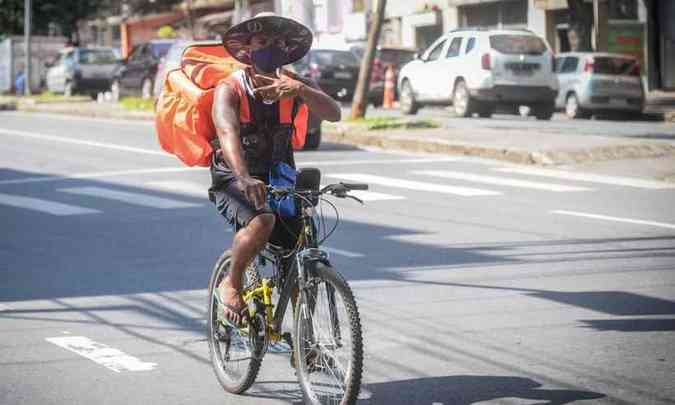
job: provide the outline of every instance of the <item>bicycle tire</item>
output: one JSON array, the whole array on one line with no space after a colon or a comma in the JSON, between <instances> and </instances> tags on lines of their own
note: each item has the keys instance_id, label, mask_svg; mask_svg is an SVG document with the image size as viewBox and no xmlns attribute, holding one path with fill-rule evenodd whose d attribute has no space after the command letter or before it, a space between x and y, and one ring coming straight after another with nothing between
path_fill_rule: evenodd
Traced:
<instances>
[{"instance_id":1,"label":"bicycle tire","mask_svg":"<svg viewBox=\"0 0 675 405\"><path fill-rule=\"evenodd\" d=\"M212 367L220 384L226 392L240 394L246 391L255 382L262 362L263 353L254 353L249 349L249 358L244 357L234 360L225 357L222 351L221 343L226 345L227 357L230 353L226 342L222 340L215 334L224 332L229 340L238 334L237 329L222 325L218 320L218 303L214 293L220 281L228 272L231 259L231 251L227 250L221 255L213 269L208 288L208 307L207 339ZM239 376L234 375L230 369L236 364L245 363Z\"/></svg>"},{"instance_id":2,"label":"bicycle tire","mask_svg":"<svg viewBox=\"0 0 675 405\"><path fill-rule=\"evenodd\" d=\"M322 263L317 263L312 276L307 277L310 286L306 292L300 294L295 308L294 327L294 356L297 375L306 404L331 404L350 405L355 404L359 394L363 369L363 346L361 325L357 305L350 287L342 275L331 267ZM314 334L319 336L316 343L312 342L313 348L308 348L307 342ZM330 349L331 346L344 349L344 356L339 356ZM321 332L319 322L328 322L329 330ZM331 305L330 294L332 287L335 299ZM324 313L320 306L324 304L328 312ZM334 319L338 319L340 327L335 327ZM330 384L324 380L337 380ZM346 360L347 366L337 370L346 363L342 360ZM349 332L345 334L345 327L349 327ZM349 336L349 348L346 340ZM322 297L326 297L324 303Z\"/></svg>"}]
</instances>

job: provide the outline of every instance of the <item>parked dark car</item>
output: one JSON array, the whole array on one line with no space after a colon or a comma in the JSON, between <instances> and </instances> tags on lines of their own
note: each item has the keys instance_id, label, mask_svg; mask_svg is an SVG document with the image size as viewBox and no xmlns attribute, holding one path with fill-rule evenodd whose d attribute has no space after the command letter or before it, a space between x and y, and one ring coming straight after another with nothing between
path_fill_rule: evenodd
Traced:
<instances>
[{"instance_id":1,"label":"parked dark car","mask_svg":"<svg viewBox=\"0 0 675 405\"><path fill-rule=\"evenodd\" d=\"M371 81L370 81L368 98L374 105L378 106L382 104L384 95L384 84L386 68L388 65L392 65L394 69L394 83L397 83L398 73L401 67L415 58L416 50L411 48L380 46L377 50L372 64ZM352 51L357 57L362 58L365 51L362 47L353 47ZM395 85L395 98L398 99L397 89Z\"/></svg>"},{"instance_id":2,"label":"parked dark car","mask_svg":"<svg viewBox=\"0 0 675 405\"><path fill-rule=\"evenodd\" d=\"M110 86L110 80L115 69L118 57L114 49L101 47L91 48L69 47L61 51L56 59L48 64L49 69L46 74L46 85L48 90L55 93L62 93L66 96L70 96L76 93L90 95L94 100L99 92L107 91Z\"/></svg>"},{"instance_id":3,"label":"parked dark car","mask_svg":"<svg viewBox=\"0 0 675 405\"><path fill-rule=\"evenodd\" d=\"M299 61L294 64L295 71L302 76L310 78L316 81L322 90L331 96L339 100L351 100L353 96L359 73L360 63L356 56L350 51L322 49L311 50Z\"/></svg>"},{"instance_id":4,"label":"parked dark car","mask_svg":"<svg viewBox=\"0 0 675 405\"><path fill-rule=\"evenodd\" d=\"M149 42L137 45L132 50L127 59L123 60L114 73L111 85L111 90L113 94L113 98L117 99L121 96L131 95L132 96L140 96L144 98L151 98L153 94L153 84L160 61L166 54L175 40L154 40Z\"/></svg>"}]
</instances>

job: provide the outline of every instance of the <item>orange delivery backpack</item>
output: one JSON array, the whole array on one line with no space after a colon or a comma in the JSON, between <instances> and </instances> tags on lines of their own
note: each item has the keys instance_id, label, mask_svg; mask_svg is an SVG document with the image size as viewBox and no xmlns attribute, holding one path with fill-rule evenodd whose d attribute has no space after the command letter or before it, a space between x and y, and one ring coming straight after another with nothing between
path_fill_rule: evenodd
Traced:
<instances>
[{"instance_id":1,"label":"orange delivery backpack","mask_svg":"<svg viewBox=\"0 0 675 405\"><path fill-rule=\"evenodd\" d=\"M244 66L229 55L222 44L194 44L186 48L181 59L181 68L168 72L163 88L155 106L155 126L160 146L167 152L176 156L188 166L209 166L213 149L210 142L215 136L215 129L211 116L211 109L216 85L233 72Z\"/></svg>"},{"instance_id":2,"label":"orange delivery backpack","mask_svg":"<svg viewBox=\"0 0 675 405\"><path fill-rule=\"evenodd\" d=\"M209 166L213 152L211 141L217 136L212 118L212 105L216 86L231 74L245 66L231 57L222 44L212 42L192 45L186 48L181 59L181 67L168 73L163 88L155 106L155 127L159 142L163 150L176 156L187 166ZM306 127L304 123L301 136L293 137L293 147L298 150L304 146ZM306 123L306 106L303 112Z\"/></svg>"}]
</instances>

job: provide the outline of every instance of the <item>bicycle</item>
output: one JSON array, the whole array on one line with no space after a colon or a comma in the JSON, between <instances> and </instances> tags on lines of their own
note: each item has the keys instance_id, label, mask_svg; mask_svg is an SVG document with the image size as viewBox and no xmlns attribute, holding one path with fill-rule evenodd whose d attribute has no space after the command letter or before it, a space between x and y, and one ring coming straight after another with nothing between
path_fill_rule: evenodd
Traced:
<instances>
[{"instance_id":1,"label":"bicycle","mask_svg":"<svg viewBox=\"0 0 675 405\"><path fill-rule=\"evenodd\" d=\"M320 249L320 244L333 233L339 222L339 213L336 206L321 197L326 195L363 201L348 193L353 190L367 190L369 185L338 183L319 188L320 172L316 169L303 169L298 172L296 188L268 187L268 193L277 199L294 198L299 207L302 227L295 248L287 250L269 243L247 268L245 274L245 287L241 295L248 306L248 316L246 321L237 326L221 318L222 312L217 286L229 270L230 250L225 251L217 261L209 281L208 342L212 366L219 382L226 392L237 394L244 393L255 381L263 359L271 344L283 342L291 349L291 365L295 370L306 404L354 404L359 394L363 367L363 344L359 312L352 292L345 278L331 266L327 252ZM333 207L337 215L335 226L327 234L323 215L316 221L316 207L322 200ZM281 333L281 328L289 301L293 303L293 334ZM271 277L262 277L261 270L271 265ZM323 225L324 237L320 238L319 225ZM278 299L273 303L273 292L278 292Z\"/></svg>"}]
</instances>

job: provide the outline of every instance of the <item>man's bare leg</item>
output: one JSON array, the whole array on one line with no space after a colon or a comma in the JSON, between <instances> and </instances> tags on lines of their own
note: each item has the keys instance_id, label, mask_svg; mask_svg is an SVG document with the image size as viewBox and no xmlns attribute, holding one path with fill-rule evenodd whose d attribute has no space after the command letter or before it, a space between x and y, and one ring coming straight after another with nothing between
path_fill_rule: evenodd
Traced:
<instances>
[{"instance_id":1,"label":"man's bare leg","mask_svg":"<svg viewBox=\"0 0 675 405\"><path fill-rule=\"evenodd\" d=\"M232 256L228 276L224 278L218 286L221 296L222 302L234 308L244 308L245 304L240 294L243 287L243 278L244 272L247 266L258 253L263 249L269 238L273 230L275 222L275 218L273 214L262 214L253 218L248 225L237 232L234 238L232 249ZM225 317L238 324L241 320L241 315L224 306Z\"/></svg>"}]
</instances>

